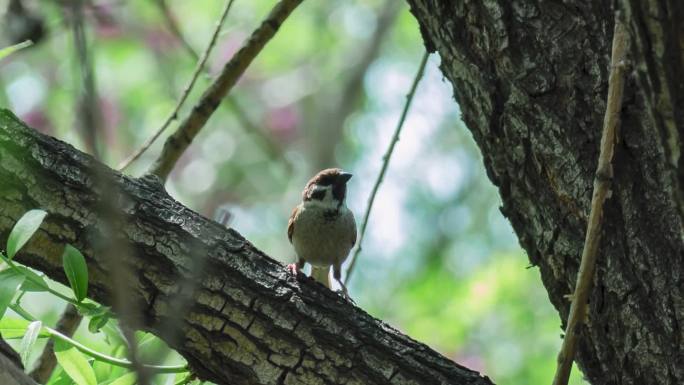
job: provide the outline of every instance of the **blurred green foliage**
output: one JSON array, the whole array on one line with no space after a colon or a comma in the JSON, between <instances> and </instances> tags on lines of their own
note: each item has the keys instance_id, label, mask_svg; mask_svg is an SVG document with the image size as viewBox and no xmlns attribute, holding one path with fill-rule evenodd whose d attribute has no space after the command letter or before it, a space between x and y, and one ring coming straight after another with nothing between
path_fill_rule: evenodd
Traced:
<instances>
[{"instance_id":1,"label":"blurred green foliage","mask_svg":"<svg viewBox=\"0 0 684 385\"><path fill-rule=\"evenodd\" d=\"M499 195L486 177L479 151L460 119L450 86L438 71L439 57L432 55L373 211L364 247L349 289L359 306L460 363L484 373L500 384L550 383L560 342L560 319L549 302L536 269L526 268L527 258L519 248L510 227L498 210ZM286 22L230 94L232 102L224 102L178 164L167 186L170 193L183 203L211 218L221 208L229 210L235 220L230 224L267 253L285 262L294 255L285 233L287 218L309 176L321 168L334 165L353 171L348 204L360 220L390 137L424 48L416 21L403 4L376 50L369 48L378 25L378 16L397 0L351 1L305 1ZM166 120L194 68L195 60L171 32L156 1L87 1L82 13L96 84L96 100L83 100L83 70L73 39L73 10L60 2L24 0L26 8L43 19L46 35L34 45L0 61L0 105L7 106L30 125L88 151L77 110L84 105L97 113L95 132L102 160L113 167L134 151ZM215 75L271 8L273 0L236 1L207 66ZM185 39L197 54L203 51L223 5L218 0L166 1ZM125 357L124 341L111 320L100 334L91 334L85 321L74 338L115 357ZM22 303L48 325L54 325L64 303L42 293L26 294ZM181 361L157 339L139 332L142 355L157 363ZM125 370L95 361L94 368L99 384L123 375ZM162 139L126 172L141 175L159 152ZM202 75L179 116L184 118L211 79ZM364 74L357 88L349 86L355 70ZM55 383L69 383L60 369L53 376ZM574 369L571 384L582 384L581 375ZM39 342L31 356L34 361L44 344ZM167 384L171 375L158 377L155 382ZM371 55L370 65L363 67L364 54ZM348 87L352 100L342 100ZM0 12L8 3L0 1ZM348 101L349 111L340 107Z\"/></svg>"}]
</instances>

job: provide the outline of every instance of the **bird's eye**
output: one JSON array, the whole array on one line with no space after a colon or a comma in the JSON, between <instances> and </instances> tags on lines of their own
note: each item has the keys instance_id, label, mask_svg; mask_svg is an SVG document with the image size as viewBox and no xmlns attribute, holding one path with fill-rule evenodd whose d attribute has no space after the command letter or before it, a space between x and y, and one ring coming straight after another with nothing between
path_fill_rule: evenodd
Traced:
<instances>
[{"instance_id":1,"label":"bird's eye","mask_svg":"<svg viewBox=\"0 0 684 385\"><path fill-rule=\"evenodd\" d=\"M325 196L326 190L324 189L314 189L311 193L310 198L311 196L311 199L319 200L323 200Z\"/></svg>"}]
</instances>

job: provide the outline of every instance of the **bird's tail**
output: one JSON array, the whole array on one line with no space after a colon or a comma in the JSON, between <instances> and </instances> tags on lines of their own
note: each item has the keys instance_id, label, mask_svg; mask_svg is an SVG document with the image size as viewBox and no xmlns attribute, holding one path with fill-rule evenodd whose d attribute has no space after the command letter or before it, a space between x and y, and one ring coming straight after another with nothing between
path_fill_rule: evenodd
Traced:
<instances>
[{"instance_id":1,"label":"bird's tail","mask_svg":"<svg viewBox=\"0 0 684 385\"><path fill-rule=\"evenodd\" d=\"M311 276L317 281L329 288L331 288L331 285L329 273L330 267L322 267L312 266L311 272Z\"/></svg>"}]
</instances>

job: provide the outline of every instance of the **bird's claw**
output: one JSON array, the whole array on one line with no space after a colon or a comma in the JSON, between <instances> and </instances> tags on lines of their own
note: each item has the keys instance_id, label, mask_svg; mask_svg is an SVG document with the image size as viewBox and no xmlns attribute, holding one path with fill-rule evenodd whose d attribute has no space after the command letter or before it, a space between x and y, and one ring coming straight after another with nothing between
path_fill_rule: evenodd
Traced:
<instances>
[{"instance_id":1,"label":"bird's claw","mask_svg":"<svg viewBox=\"0 0 684 385\"><path fill-rule=\"evenodd\" d=\"M336 292L336 293L346 300L350 302L355 305L356 305L355 301L351 298L346 287L342 281L338 280L339 285L340 283L341 289L337 291Z\"/></svg>"},{"instance_id":2,"label":"bird's claw","mask_svg":"<svg viewBox=\"0 0 684 385\"><path fill-rule=\"evenodd\" d=\"M298 273L299 273L299 269L296 263L291 263L286 266L286 269L296 277L297 277Z\"/></svg>"}]
</instances>

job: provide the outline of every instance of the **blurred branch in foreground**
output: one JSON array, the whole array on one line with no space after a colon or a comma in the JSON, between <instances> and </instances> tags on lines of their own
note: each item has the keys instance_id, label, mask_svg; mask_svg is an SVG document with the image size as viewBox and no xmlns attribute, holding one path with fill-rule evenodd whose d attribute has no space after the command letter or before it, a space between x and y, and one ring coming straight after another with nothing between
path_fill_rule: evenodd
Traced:
<instances>
[{"instance_id":1,"label":"blurred branch in foreground","mask_svg":"<svg viewBox=\"0 0 684 385\"><path fill-rule=\"evenodd\" d=\"M85 30L83 6L84 6L83 0L76 0L71 3L71 25L73 32L74 43L81 76L80 80L81 92L77 104L77 109L75 112L75 119L87 151L99 159L101 155L97 145L98 141L98 135L101 131L101 113L99 107L99 97L97 93L95 71L92 55L89 49Z\"/></svg>"}]
</instances>

